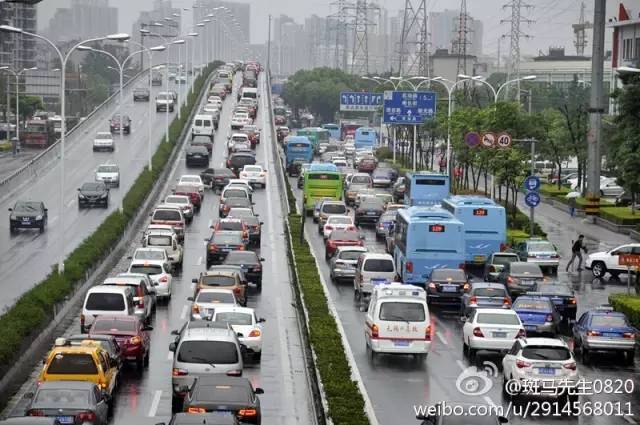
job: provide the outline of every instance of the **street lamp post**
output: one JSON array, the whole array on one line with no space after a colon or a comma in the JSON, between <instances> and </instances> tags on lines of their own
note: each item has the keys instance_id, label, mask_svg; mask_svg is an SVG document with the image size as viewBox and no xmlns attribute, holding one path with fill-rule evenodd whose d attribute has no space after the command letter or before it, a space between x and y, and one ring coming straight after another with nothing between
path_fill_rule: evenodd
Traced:
<instances>
[{"instance_id":1,"label":"street lamp post","mask_svg":"<svg viewBox=\"0 0 640 425\"><path fill-rule=\"evenodd\" d=\"M380 83L380 82L387 83L391 84L394 88L394 90L397 90L399 84L396 84L394 81L377 76L374 76L372 79ZM393 137L392 135L393 141L393 161L395 164L396 160L396 126L392 124Z\"/></svg>"},{"instance_id":2,"label":"street lamp post","mask_svg":"<svg viewBox=\"0 0 640 425\"><path fill-rule=\"evenodd\" d=\"M195 40L191 45L191 77L192 81L191 88L191 92L193 95L194 91L194 85L193 83L195 79L194 66L194 60L195 44ZM194 39L200 34L196 32L189 32L188 36ZM187 75L188 77L188 72Z\"/></svg>"},{"instance_id":3,"label":"street lamp post","mask_svg":"<svg viewBox=\"0 0 640 425\"><path fill-rule=\"evenodd\" d=\"M19 121L19 79L21 75L27 71L35 70L39 69L37 67L25 68L17 72L12 70L7 66L1 66L0 70L5 71L11 74L15 77L16 81L16 116L16 138L19 143L20 137L19 128L20 130ZM7 136L11 135L10 134L10 127L7 121ZM7 102L7 108L9 108L9 102Z\"/></svg>"}]
</instances>

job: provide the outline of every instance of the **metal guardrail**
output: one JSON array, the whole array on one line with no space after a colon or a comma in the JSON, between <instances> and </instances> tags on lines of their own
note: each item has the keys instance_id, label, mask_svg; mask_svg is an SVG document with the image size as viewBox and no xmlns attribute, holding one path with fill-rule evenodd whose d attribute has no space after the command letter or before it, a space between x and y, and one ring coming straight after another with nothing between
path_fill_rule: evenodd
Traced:
<instances>
[{"instance_id":1,"label":"metal guardrail","mask_svg":"<svg viewBox=\"0 0 640 425\"><path fill-rule=\"evenodd\" d=\"M18 189L28 182L36 178L40 175L48 171L50 167L54 164L56 159L60 158L60 139L57 139L54 143L23 166L15 171L10 175L0 181L0 201L3 201ZM102 103L95 108L86 118L67 131L66 136L67 148L70 146L69 141L69 136L86 126L92 117L102 112L106 108L110 107L119 97L119 89ZM147 74L148 70L144 70L135 75L123 85L123 89L127 89L142 76Z\"/></svg>"}]
</instances>

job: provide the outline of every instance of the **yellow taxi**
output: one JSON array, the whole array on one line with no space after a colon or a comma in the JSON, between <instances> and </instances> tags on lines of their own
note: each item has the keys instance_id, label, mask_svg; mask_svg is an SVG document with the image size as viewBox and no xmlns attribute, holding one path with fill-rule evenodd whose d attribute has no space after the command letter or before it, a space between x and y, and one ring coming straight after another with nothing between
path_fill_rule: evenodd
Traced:
<instances>
[{"instance_id":1,"label":"yellow taxi","mask_svg":"<svg viewBox=\"0 0 640 425\"><path fill-rule=\"evenodd\" d=\"M47 381L86 381L96 383L104 391L113 396L118 379L119 368L118 362L110 358L107 352L95 341L88 340L82 342L79 346L66 343L60 346L55 346L44 361L44 367L38 378L38 384Z\"/></svg>"}]
</instances>

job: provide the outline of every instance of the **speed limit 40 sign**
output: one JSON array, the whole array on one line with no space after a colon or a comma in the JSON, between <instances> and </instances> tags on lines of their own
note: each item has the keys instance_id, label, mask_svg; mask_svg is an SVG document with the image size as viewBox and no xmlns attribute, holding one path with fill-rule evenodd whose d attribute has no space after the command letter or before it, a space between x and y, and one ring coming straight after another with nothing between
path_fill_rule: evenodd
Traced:
<instances>
[{"instance_id":1,"label":"speed limit 40 sign","mask_svg":"<svg viewBox=\"0 0 640 425\"><path fill-rule=\"evenodd\" d=\"M498 147L502 148L506 148L510 147L512 143L512 139L510 135L507 133L502 133L498 134L496 143Z\"/></svg>"}]
</instances>

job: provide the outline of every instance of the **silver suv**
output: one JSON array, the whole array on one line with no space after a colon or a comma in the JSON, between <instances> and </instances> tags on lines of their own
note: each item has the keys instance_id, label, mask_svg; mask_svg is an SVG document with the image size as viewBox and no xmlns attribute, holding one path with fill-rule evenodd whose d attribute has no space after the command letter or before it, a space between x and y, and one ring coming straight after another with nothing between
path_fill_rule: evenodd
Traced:
<instances>
[{"instance_id":1,"label":"silver suv","mask_svg":"<svg viewBox=\"0 0 640 425\"><path fill-rule=\"evenodd\" d=\"M184 396L198 376L204 376L212 374L225 374L229 376L242 376L243 366L243 354L244 350L236 334L227 323L204 321L191 321L183 327L181 331L173 331L172 334L177 335L176 340L168 348L174 353L172 373L172 407L176 410L180 409Z\"/></svg>"}]
</instances>

